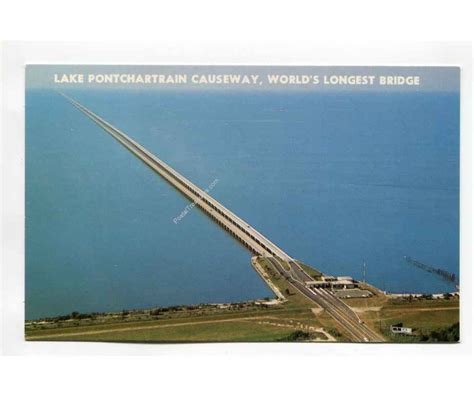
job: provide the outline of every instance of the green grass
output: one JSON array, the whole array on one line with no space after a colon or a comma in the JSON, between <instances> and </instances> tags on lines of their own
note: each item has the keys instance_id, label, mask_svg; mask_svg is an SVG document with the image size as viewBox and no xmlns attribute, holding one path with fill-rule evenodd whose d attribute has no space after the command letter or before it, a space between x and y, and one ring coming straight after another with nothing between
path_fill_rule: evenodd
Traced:
<instances>
[{"instance_id":1,"label":"green grass","mask_svg":"<svg viewBox=\"0 0 474 397\"><path fill-rule=\"evenodd\" d=\"M308 265L300 261L296 261L310 276L316 279L317 279L323 275L323 273Z\"/></svg>"},{"instance_id":2,"label":"green grass","mask_svg":"<svg viewBox=\"0 0 474 397\"><path fill-rule=\"evenodd\" d=\"M264 325L249 321L240 321L236 320L231 322L184 325L167 328L159 328L138 330L134 329L126 331L119 331L96 335L65 336L48 339L51 340L67 340L72 341L76 340L87 341L140 342L165 342L169 343L178 342L241 342L258 341L262 342L271 341L276 341L289 335L291 330L274 326Z\"/></svg>"},{"instance_id":3,"label":"green grass","mask_svg":"<svg viewBox=\"0 0 474 397\"><path fill-rule=\"evenodd\" d=\"M372 328L384 334L388 340L395 342L409 342L411 337L395 335L390 332L390 325L402 322L404 326L412 328L418 333L428 333L444 327L448 327L459 321L459 302L456 298L452 300L422 300L409 302L405 300L390 300L384 303L380 311L372 312L366 312L360 315Z\"/></svg>"},{"instance_id":4,"label":"green grass","mask_svg":"<svg viewBox=\"0 0 474 397\"><path fill-rule=\"evenodd\" d=\"M61 322L53 328L45 329L27 329L26 334L28 340L72 340L133 341L153 342L162 341L170 342L179 341L197 342L206 341L261 341L276 340L288 334L293 328L283 328L272 325L259 325L258 322L270 321L289 326L304 326L317 328L321 326L309 309L287 304L265 309L248 310L243 312L235 311L224 313L196 315L195 313L173 318L143 321L131 321L75 326L61 326ZM214 329L226 330L231 325L235 325L235 332L218 336L209 331ZM246 326L250 331L245 331ZM268 332L268 337L264 336Z\"/></svg>"},{"instance_id":5,"label":"green grass","mask_svg":"<svg viewBox=\"0 0 474 397\"><path fill-rule=\"evenodd\" d=\"M182 319L178 321L172 320L115 324L111 327L106 325L48 330L29 332L29 338L34 337L38 340L52 340L73 341L77 340L90 341L155 342L243 342L257 341L261 342L285 340L288 335L303 327L315 327L315 320L309 321L305 313L290 310L278 311L279 316L253 316L249 318L234 316L211 316L199 319L189 317L187 321ZM311 331L312 338L326 339L324 334Z\"/></svg>"},{"instance_id":6,"label":"green grass","mask_svg":"<svg viewBox=\"0 0 474 397\"><path fill-rule=\"evenodd\" d=\"M308 308L309 309L316 306L313 302L304 296L285 279L285 277L276 272L267 259L263 258L259 258L258 261L261 266L270 278L271 280L282 293L288 301L285 306L289 307L293 307ZM309 311L310 315L312 313Z\"/></svg>"}]
</instances>

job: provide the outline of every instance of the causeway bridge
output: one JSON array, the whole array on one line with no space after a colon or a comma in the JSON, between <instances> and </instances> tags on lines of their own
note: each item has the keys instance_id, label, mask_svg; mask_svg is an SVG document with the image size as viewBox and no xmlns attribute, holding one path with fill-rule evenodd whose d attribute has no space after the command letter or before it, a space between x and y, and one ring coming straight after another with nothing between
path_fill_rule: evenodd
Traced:
<instances>
[{"instance_id":1,"label":"causeway bridge","mask_svg":"<svg viewBox=\"0 0 474 397\"><path fill-rule=\"evenodd\" d=\"M306 283L314 280L296 261L279 247L231 211L141 145L121 131L96 114L65 94L61 93L69 102L91 119L137 157L203 210L209 216L241 243L256 255L267 258L270 265L287 279L301 294L327 311L330 316L344 328L352 340L362 342L379 342L384 340L364 324L360 320L352 309L330 292L319 290L314 290L308 287Z\"/></svg>"},{"instance_id":2,"label":"causeway bridge","mask_svg":"<svg viewBox=\"0 0 474 397\"><path fill-rule=\"evenodd\" d=\"M194 202L220 225L251 251L255 254L261 256L274 256L286 261L294 260L280 248L243 220L204 191L150 152L142 146L115 127L76 101L64 94L61 94L67 99L76 107L89 117L130 151L187 197Z\"/></svg>"}]
</instances>

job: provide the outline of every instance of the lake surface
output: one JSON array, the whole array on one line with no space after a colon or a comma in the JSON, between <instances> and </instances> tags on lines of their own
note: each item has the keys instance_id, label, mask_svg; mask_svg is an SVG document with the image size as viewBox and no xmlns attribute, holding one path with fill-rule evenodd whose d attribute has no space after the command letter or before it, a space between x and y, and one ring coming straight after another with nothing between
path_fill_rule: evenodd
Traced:
<instances>
[{"instance_id":1,"label":"lake surface","mask_svg":"<svg viewBox=\"0 0 474 397\"><path fill-rule=\"evenodd\" d=\"M361 278L364 261L367 281L392 292L441 292L454 290L454 286L405 262L404 256L459 274L459 94L441 93L362 93L358 94L206 91L137 91L131 90L72 90L66 93L123 131L202 188L219 179L210 194L293 256L327 273ZM177 224L172 222L190 202L53 90L28 90L26 100L26 319L78 312L109 311L169 305L250 300L273 295L250 265L251 254L195 207Z\"/></svg>"}]
</instances>

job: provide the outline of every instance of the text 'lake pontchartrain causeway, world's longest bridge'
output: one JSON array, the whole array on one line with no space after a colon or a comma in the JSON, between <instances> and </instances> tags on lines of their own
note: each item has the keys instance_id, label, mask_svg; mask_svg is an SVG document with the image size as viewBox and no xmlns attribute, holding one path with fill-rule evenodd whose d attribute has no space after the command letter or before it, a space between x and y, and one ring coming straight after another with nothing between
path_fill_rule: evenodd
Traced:
<instances>
[{"instance_id":1,"label":"text 'lake pontchartrain causeway, world's longest bridge'","mask_svg":"<svg viewBox=\"0 0 474 397\"><path fill-rule=\"evenodd\" d=\"M275 244L208 194L118 129L73 99L65 95L61 94L77 108L91 119L137 157L145 163L174 187L197 205L208 215L254 254L266 258L271 265L280 273L285 276L292 285L303 295L324 309L347 333L351 340L361 342L382 342L383 338L367 327L349 307L332 293L325 290L313 290L306 283L314 281L295 260Z\"/></svg>"}]
</instances>

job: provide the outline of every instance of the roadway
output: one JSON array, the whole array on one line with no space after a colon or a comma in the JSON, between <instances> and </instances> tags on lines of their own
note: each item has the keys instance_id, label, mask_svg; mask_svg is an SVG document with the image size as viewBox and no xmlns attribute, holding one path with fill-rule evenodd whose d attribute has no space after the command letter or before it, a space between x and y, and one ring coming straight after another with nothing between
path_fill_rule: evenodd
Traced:
<instances>
[{"instance_id":1,"label":"roadway","mask_svg":"<svg viewBox=\"0 0 474 397\"><path fill-rule=\"evenodd\" d=\"M277 258L269 257L267 259L278 273L287 278L291 285L307 298L321 307L340 325L352 341L363 342L382 342L385 340L373 331L362 322L354 311L341 300L326 289L311 289L304 282L314 280L294 261L287 262L289 266L288 270L281 264Z\"/></svg>"}]
</instances>

